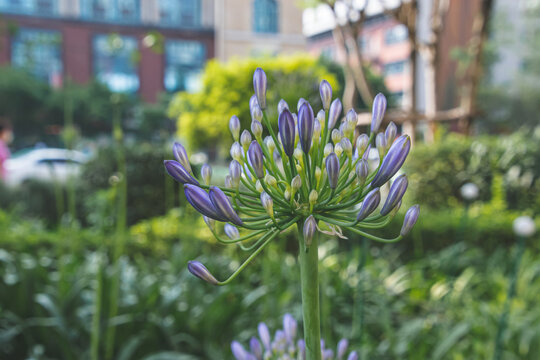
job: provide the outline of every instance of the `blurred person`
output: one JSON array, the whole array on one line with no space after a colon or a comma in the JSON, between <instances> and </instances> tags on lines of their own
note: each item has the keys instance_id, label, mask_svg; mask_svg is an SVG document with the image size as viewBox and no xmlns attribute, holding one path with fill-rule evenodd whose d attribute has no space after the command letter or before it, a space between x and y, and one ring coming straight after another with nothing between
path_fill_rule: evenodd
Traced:
<instances>
[{"instance_id":1,"label":"blurred person","mask_svg":"<svg viewBox=\"0 0 540 360\"><path fill-rule=\"evenodd\" d=\"M9 150L8 145L13 139L13 134L11 126L7 120L0 119L0 180L5 182L6 176L5 163L9 158L11 154Z\"/></svg>"}]
</instances>

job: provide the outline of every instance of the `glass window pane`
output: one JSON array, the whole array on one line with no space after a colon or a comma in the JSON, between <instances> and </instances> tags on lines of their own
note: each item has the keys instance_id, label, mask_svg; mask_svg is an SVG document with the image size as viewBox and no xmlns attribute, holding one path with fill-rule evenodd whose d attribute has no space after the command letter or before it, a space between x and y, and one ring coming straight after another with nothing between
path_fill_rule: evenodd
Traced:
<instances>
[{"instance_id":1,"label":"glass window pane","mask_svg":"<svg viewBox=\"0 0 540 360\"><path fill-rule=\"evenodd\" d=\"M186 27L195 27L200 26L201 12L200 0L159 0L159 11L160 23L163 25Z\"/></svg>"},{"instance_id":2,"label":"glass window pane","mask_svg":"<svg viewBox=\"0 0 540 360\"><path fill-rule=\"evenodd\" d=\"M52 85L58 85L62 80L63 68L61 52L61 44L62 40L60 32L47 30L27 29L22 28L18 31L12 39L11 61L13 66L24 69L34 76L47 82Z\"/></svg>"},{"instance_id":3,"label":"glass window pane","mask_svg":"<svg viewBox=\"0 0 540 360\"><path fill-rule=\"evenodd\" d=\"M408 39L408 31L405 25L398 25L391 28L385 32L385 43L388 44L392 44L402 42Z\"/></svg>"},{"instance_id":4,"label":"glass window pane","mask_svg":"<svg viewBox=\"0 0 540 360\"><path fill-rule=\"evenodd\" d=\"M385 75L399 74L403 72L404 72L406 61L398 61L394 62L388 63L384 65L384 69L383 71Z\"/></svg>"},{"instance_id":5,"label":"glass window pane","mask_svg":"<svg viewBox=\"0 0 540 360\"><path fill-rule=\"evenodd\" d=\"M42 16L48 15L49 16L57 14L57 0L0 0L0 10L8 12L15 13L33 15L38 14Z\"/></svg>"},{"instance_id":6,"label":"glass window pane","mask_svg":"<svg viewBox=\"0 0 540 360\"><path fill-rule=\"evenodd\" d=\"M131 22L139 20L139 6L140 0L81 0L81 16L88 19L103 21L108 21Z\"/></svg>"},{"instance_id":7,"label":"glass window pane","mask_svg":"<svg viewBox=\"0 0 540 360\"><path fill-rule=\"evenodd\" d=\"M139 81L137 61L138 48L137 47L137 40L133 37L111 34L113 35L98 35L94 37L93 42L94 68L94 73L97 79L108 86L111 91L133 93L139 89Z\"/></svg>"},{"instance_id":8,"label":"glass window pane","mask_svg":"<svg viewBox=\"0 0 540 360\"><path fill-rule=\"evenodd\" d=\"M203 68L206 56L206 50L203 44L195 41L167 40L165 46L165 57L164 86L167 91L187 91L191 92L196 91L200 88L200 77L202 68Z\"/></svg>"},{"instance_id":9,"label":"glass window pane","mask_svg":"<svg viewBox=\"0 0 540 360\"><path fill-rule=\"evenodd\" d=\"M276 0L253 0L253 29L255 32L266 33L278 33L278 5Z\"/></svg>"}]
</instances>

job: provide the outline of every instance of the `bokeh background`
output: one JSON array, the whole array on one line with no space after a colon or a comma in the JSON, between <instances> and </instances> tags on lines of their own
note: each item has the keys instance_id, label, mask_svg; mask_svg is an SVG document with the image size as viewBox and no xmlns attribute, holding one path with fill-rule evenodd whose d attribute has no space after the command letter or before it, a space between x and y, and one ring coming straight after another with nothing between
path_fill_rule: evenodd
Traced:
<instances>
[{"instance_id":1,"label":"bokeh background","mask_svg":"<svg viewBox=\"0 0 540 360\"><path fill-rule=\"evenodd\" d=\"M230 157L229 117L236 113L246 128L250 122L249 106L254 68L264 67L269 79L269 116L277 123L277 102L283 97L294 111L301 96L319 110L318 83L326 78L346 108L358 111L358 133L368 132L372 96L381 91L390 101L383 127L391 121L413 138L413 148L404 168L410 183L403 205L421 204L421 216L411 235L396 244L381 246L349 233L346 240L326 236L320 248L322 335L331 347L345 337L364 359L492 359L501 315L508 303L508 318L500 342L502 359L540 359L540 263L538 234L525 240L522 261L516 268L515 255L522 250L511 225L519 215L537 216L540 204L540 0L305 0L0 0L0 145L8 146L12 156L0 152L4 178L0 182L0 359L143 359L147 360L231 359L230 344L233 338L246 344L261 321L278 330L285 312L302 319L295 234L285 232L230 285L218 289L188 274L187 260L200 259L221 279L235 269L244 258L237 248L217 244L201 218L186 202L181 187L164 174L163 160L172 158L171 147L174 140L185 144L196 172L204 162L212 165L215 184L222 184ZM402 213L378 235L393 236L401 228ZM507 303L507 290L513 280L517 283L515 297ZM463 184L475 184L478 193L462 193Z\"/></svg>"}]
</instances>

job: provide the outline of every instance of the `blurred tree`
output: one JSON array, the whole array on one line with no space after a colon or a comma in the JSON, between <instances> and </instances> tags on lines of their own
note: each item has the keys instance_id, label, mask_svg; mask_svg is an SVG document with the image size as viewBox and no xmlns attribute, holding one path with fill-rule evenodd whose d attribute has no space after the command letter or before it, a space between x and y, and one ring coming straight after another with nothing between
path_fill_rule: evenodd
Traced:
<instances>
[{"instance_id":1,"label":"blurred tree","mask_svg":"<svg viewBox=\"0 0 540 360\"><path fill-rule=\"evenodd\" d=\"M232 141L228 131L228 120L234 114L240 118L243 128L249 128L251 121L249 109L249 98L253 95L252 75L257 66L263 68L267 74L269 86L267 95L270 106L267 110L270 120L277 127L277 103L281 98L288 102L290 110L295 112L298 99L304 95L316 110L321 108L318 86L322 79L328 80L334 89L334 97L341 95L339 78L344 78L340 68L323 61L304 55L295 56L233 60L225 64L214 61L208 62L202 77L202 88L200 92L194 93L181 92L174 96L169 107L169 115L178 119L178 135L188 143L190 149L200 149L205 145L212 144L211 153L215 151L227 154ZM373 75L374 87L383 90L382 80Z\"/></svg>"}]
</instances>

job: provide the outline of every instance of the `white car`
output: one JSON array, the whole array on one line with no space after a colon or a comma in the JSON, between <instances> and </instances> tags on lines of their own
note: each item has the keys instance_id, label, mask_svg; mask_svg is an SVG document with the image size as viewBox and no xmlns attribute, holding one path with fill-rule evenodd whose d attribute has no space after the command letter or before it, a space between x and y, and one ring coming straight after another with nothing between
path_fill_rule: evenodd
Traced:
<instances>
[{"instance_id":1,"label":"white car","mask_svg":"<svg viewBox=\"0 0 540 360\"><path fill-rule=\"evenodd\" d=\"M58 148L40 148L38 149L24 150L14 154L5 164L6 176L6 183L11 186L16 186L21 184L27 180L33 179L45 181L58 181L64 184L68 178L72 176L77 176L80 172L82 165L89 160L89 156L81 152Z\"/></svg>"}]
</instances>

